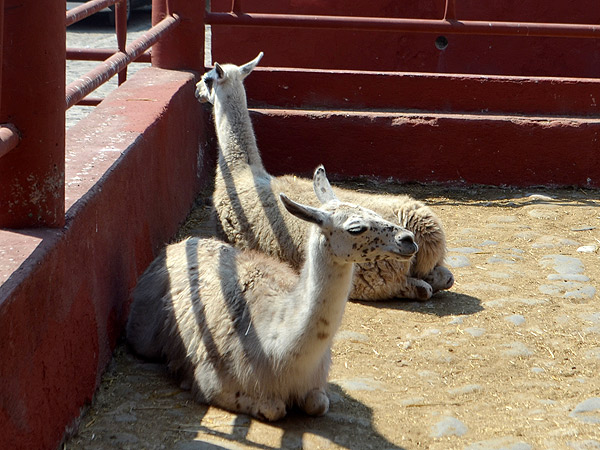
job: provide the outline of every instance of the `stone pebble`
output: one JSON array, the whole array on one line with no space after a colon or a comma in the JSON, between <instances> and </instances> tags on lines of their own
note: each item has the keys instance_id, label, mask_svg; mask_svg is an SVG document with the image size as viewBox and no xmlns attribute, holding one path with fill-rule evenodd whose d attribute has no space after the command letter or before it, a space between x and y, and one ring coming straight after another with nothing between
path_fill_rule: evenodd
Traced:
<instances>
[{"instance_id":1,"label":"stone pebble","mask_svg":"<svg viewBox=\"0 0 600 450\"><path fill-rule=\"evenodd\" d=\"M600 424L600 397L592 397L587 399L576 405L575 409L574 409L570 415L586 423L596 424Z\"/></svg>"},{"instance_id":2,"label":"stone pebble","mask_svg":"<svg viewBox=\"0 0 600 450\"><path fill-rule=\"evenodd\" d=\"M431 437L436 438L440 438L450 436L461 436L467 433L468 429L466 425L461 421L453 417L444 417L432 427L430 434Z\"/></svg>"},{"instance_id":3,"label":"stone pebble","mask_svg":"<svg viewBox=\"0 0 600 450\"><path fill-rule=\"evenodd\" d=\"M531 450L534 448L529 444L522 441L515 437L506 436L506 437L497 438L483 441L480 441L465 447L465 450Z\"/></svg>"},{"instance_id":4,"label":"stone pebble","mask_svg":"<svg viewBox=\"0 0 600 450\"><path fill-rule=\"evenodd\" d=\"M445 257L445 262L448 267L455 268L470 267L471 263L468 257L464 255L449 255Z\"/></svg>"},{"instance_id":5,"label":"stone pebble","mask_svg":"<svg viewBox=\"0 0 600 450\"><path fill-rule=\"evenodd\" d=\"M510 316L505 317L505 320L517 326L523 325L526 321L524 316L519 314L515 314Z\"/></svg>"},{"instance_id":6,"label":"stone pebble","mask_svg":"<svg viewBox=\"0 0 600 450\"><path fill-rule=\"evenodd\" d=\"M528 357L533 355L534 353L527 345L521 342L516 341L509 343L503 345L507 349L502 352L505 356L513 357Z\"/></svg>"}]
</instances>

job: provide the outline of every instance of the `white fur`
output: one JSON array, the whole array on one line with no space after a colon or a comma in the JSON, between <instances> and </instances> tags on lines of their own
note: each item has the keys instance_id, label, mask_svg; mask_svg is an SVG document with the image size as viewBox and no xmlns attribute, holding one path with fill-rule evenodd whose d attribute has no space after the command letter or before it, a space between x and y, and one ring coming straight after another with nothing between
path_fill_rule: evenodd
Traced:
<instances>
[{"instance_id":1,"label":"white fur","mask_svg":"<svg viewBox=\"0 0 600 450\"><path fill-rule=\"evenodd\" d=\"M332 339L340 324L352 282L353 262L367 262L391 258L408 259L418 250L411 233L364 208L339 201L329 192L329 200L319 209L294 202L282 195L280 204L302 221L312 223L305 250L306 258L299 275L287 264L255 251L242 251L215 239L192 238L169 246L145 271L134 290L132 307L127 327L127 339L133 350L141 356L152 358L166 357L171 371L179 376L183 385L189 387L198 401L268 420L276 420L285 416L287 407L297 405L312 416L327 413L329 405L326 389ZM325 178L324 169L318 168L314 178ZM326 178L321 184L328 187Z\"/></svg>"},{"instance_id":2,"label":"white fur","mask_svg":"<svg viewBox=\"0 0 600 450\"><path fill-rule=\"evenodd\" d=\"M273 177L267 173L262 163L248 111L243 81L259 62L262 53L252 61L240 67L231 64L219 65L205 74L197 85L196 95L201 102L211 102L214 106L214 118L220 149L213 199L219 236L240 248L259 250L288 262L297 269L304 259L303 244L306 234L306 225L293 217L283 214L276 200L276 192L290 192L303 203L315 205L311 181L293 176ZM335 193L341 200L366 206L380 214L387 220L395 222L413 232L421 251L410 261L391 260L357 265L350 298L366 300L384 300L398 297L426 300L436 291L450 288L454 281L452 274L443 264L446 251L445 235L440 220L426 205L405 195L377 195L336 188Z\"/></svg>"}]
</instances>

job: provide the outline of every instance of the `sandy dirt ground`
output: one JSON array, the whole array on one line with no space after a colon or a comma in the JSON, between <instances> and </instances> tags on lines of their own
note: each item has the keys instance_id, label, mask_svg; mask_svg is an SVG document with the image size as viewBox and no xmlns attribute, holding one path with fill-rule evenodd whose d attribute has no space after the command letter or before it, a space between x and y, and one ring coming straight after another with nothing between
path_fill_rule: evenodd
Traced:
<instances>
[{"instance_id":1,"label":"sandy dirt ground","mask_svg":"<svg viewBox=\"0 0 600 450\"><path fill-rule=\"evenodd\" d=\"M427 202L443 220L448 238L448 263L456 278L455 287L425 302L399 300L377 303L349 302L334 343L329 388L332 408L325 417L311 418L292 410L282 422L264 423L212 407L197 404L167 376L164 366L139 361L120 344L92 405L82 419L78 432L63 446L67 449L322 449L512 449L599 449L600 443L600 308L598 301L600 226L600 191L546 188L519 190L479 187L448 187L364 182L344 183L356 189L408 193ZM207 219L209 195L202 194L179 236L208 233L211 227Z\"/></svg>"}]
</instances>

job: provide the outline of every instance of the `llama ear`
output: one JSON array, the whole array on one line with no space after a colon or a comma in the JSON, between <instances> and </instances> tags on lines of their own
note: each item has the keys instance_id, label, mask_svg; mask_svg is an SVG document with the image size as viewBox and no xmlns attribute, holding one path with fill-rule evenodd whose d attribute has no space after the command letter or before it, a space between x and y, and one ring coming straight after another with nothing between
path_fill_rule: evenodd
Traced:
<instances>
[{"instance_id":1,"label":"llama ear","mask_svg":"<svg viewBox=\"0 0 600 450\"><path fill-rule=\"evenodd\" d=\"M217 74L219 80L220 79L224 78L225 74L223 69L219 63L215 62L214 68Z\"/></svg>"},{"instance_id":2,"label":"llama ear","mask_svg":"<svg viewBox=\"0 0 600 450\"><path fill-rule=\"evenodd\" d=\"M242 75L242 79L243 79L248 76L257 65L265 53L261 52L260 52L256 58L240 67L240 71Z\"/></svg>"},{"instance_id":3,"label":"llama ear","mask_svg":"<svg viewBox=\"0 0 600 450\"><path fill-rule=\"evenodd\" d=\"M325 223L330 214L322 210L298 203L290 199L284 194L280 192L280 198L283 204L290 213L302 220L321 226Z\"/></svg>"},{"instance_id":4,"label":"llama ear","mask_svg":"<svg viewBox=\"0 0 600 450\"><path fill-rule=\"evenodd\" d=\"M315 171L313 177L313 185L314 191L317 197L322 204L326 203L330 201L336 201L338 200L327 178L324 166L320 164Z\"/></svg>"}]
</instances>

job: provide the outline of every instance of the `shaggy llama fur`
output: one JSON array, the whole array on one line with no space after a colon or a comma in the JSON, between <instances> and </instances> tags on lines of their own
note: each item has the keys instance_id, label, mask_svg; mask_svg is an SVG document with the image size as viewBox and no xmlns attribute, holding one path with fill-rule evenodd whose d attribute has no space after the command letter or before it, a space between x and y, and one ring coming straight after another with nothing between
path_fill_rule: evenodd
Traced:
<instances>
[{"instance_id":1,"label":"shaggy llama fur","mask_svg":"<svg viewBox=\"0 0 600 450\"><path fill-rule=\"evenodd\" d=\"M303 243L306 236L306 224L283 212L276 196L277 192L290 192L303 203L314 205L311 181L293 176L274 177L268 174L263 165L250 119L243 82L262 58L262 52L256 59L242 66L216 64L197 84L196 95L199 101L212 103L214 107L214 119L220 148L213 200L217 218L218 236L239 248L259 250L287 262L298 269L305 257ZM446 251L445 235L440 220L426 205L405 195L377 195L335 188L336 195L343 201L364 205L377 212L387 220L398 223L414 233L420 252L410 261L390 260L358 264L350 297L370 301L395 298L428 299L438 290L449 289L454 283L453 275L443 264Z\"/></svg>"},{"instance_id":2,"label":"shaggy llama fur","mask_svg":"<svg viewBox=\"0 0 600 450\"><path fill-rule=\"evenodd\" d=\"M305 250L306 260L299 275L288 265L272 257L250 250L242 251L215 239L191 238L169 246L146 270L135 289L127 330L128 343L137 354L149 358L166 358L171 371L181 377L182 385L191 387L195 400L266 420L276 420L285 416L287 407L297 405L310 415L324 415L329 407L326 387L331 358L332 339L340 324L351 285L354 262L371 262L389 259L410 259L417 250L412 233L382 218L372 211L336 200L321 166L314 174L323 206L315 208L297 203L281 194L281 204L295 217L312 225Z\"/></svg>"}]
</instances>

